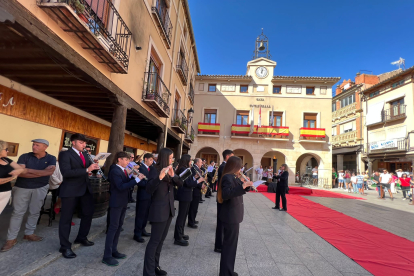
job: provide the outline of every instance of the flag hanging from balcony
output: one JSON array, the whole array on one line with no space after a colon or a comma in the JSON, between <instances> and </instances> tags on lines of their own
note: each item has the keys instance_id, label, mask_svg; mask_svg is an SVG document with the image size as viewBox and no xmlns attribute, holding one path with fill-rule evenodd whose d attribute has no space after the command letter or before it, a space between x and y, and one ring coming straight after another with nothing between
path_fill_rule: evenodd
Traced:
<instances>
[{"instance_id":1,"label":"flag hanging from balcony","mask_svg":"<svg viewBox=\"0 0 414 276\"><path fill-rule=\"evenodd\" d=\"M249 135L253 134L254 130L254 106L253 106L250 112L250 116L251 114L250 119L251 117L250 130Z\"/></svg>"},{"instance_id":2,"label":"flag hanging from balcony","mask_svg":"<svg viewBox=\"0 0 414 276\"><path fill-rule=\"evenodd\" d=\"M260 106L259 112L259 116L257 130L257 132L260 126L261 128L261 108Z\"/></svg>"}]
</instances>

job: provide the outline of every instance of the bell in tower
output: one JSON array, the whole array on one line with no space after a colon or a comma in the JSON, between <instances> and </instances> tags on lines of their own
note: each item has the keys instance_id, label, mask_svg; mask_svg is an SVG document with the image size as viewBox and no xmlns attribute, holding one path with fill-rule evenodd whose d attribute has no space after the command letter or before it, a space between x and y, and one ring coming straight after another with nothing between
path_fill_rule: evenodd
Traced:
<instances>
[{"instance_id":1,"label":"bell in tower","mask_svg":"<svg viewBox=\"0 0 414 276\"><path fill-rule=\"evenodd\" d=\"M263 29L262 28L262 33L258 36L255 42L255 49L254 53L253 60L262 57L270 60L271 58L271 56L269 50L269 44L267 36L266 37L263 33Z\"/></svg>"}]
</instances>

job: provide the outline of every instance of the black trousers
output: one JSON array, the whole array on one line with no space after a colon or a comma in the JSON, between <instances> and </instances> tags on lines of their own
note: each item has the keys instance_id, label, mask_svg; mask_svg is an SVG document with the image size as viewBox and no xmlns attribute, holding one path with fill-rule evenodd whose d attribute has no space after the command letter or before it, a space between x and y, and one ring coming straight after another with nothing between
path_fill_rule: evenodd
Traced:
<instances>
[{"instance_id":1,"label":"black trousers","mask_svg":"<svg viewBox=\"0 0 414 276\"><path fill-rule=\"evenodd\" d=\"M82 211L81 221L79 230L76 240L86 240L90 230L93 215L94 211L94 203L93 196L87 189L84 195L80 197L61 197L61 201L62 205L61 210L61 215L59 223L59 236L61 248L66 249L71 249L71 244L69 241L69 237L71 230L71 225L73 214L79 201Z\"/></svg>"},{"instance_id":2,"label":"black trousers","mask_svg":"<svg viewBox=\"0 0 414 276\"><path fill-rule=\"evenodd\" d=\"M210 186L208 189L207 187L207 193L206 191L205 197L211 197L212 195L212 190Z\"/></svg>"},{"instance_id":3,"label":"black trousers","mask_svg":"<svg viewBox=\"0 0 414 276\"><path fill-rule=\"evenodd\" d=\"M132 201L133 199L132 195L133 195L134 188L133 187L129 189L128 194L128 201Z\"/></svg>"},{"instance_id":4,"label":"black trousers","mask_svg":"<svg viewBox=\"0 0 414 276\"><path fill-rule=\"evenodd\" d=\"M286 189L286 186L282 185L281 185L278 183L276 190L276 205L274 205L278 208L280 208L280 196L282 199L283 210L287 210Z\"/></svg>"},{"instance_id":5,"label":"black trousers","mask_svg":"<svg viewBox=\"0 0 414 276\"><path fill-rule=\"evenodd\" d=\"M124 220L126 212L126 207L116 207L118 208L111 207L109 210L110 219L109 226L107 232L105 244L104 257L102 258L107 259L112 258L112 253L117 252L117 247L120 234L121 230Z\"/></svg>"},{"instance_id":6,"label":"black trousers","mask_svg":"<svg viewBox=\"0 0 414 276\"><path fill-rule=\"evenodd\" d=\"M224 234L223 245L220 262L220 271L219 276L233 276L236 256L240 224L238 223L231 224L222 222L224 230Z\"/></svg>"},{"instance_id":7,"label":"black trousers","mask_svg":"<svg viewBox=\"0 0 414 276\"><path fill-rule=\"evenodd\" d=\"M191 225L195 225L196 215L197 215L199 203L201 199L201 197L197 196L193 196L193 198L190 204L190 206L188 214L188 224Z\"/></svg>"},{"instance_id":8,"label":"black trousers","mask_svg":"<svg viewBox=\"0 0 414 276\"><path fill-rule=\"evenodd\" d=\"M215 238L215 249L222 249L223 245L223 231L224 231L222 223L220 219L219 220L219 215L221 208L222 204L221 204L217 202L217 220Z\"/></svg>"},{"instance_id":9,"label":"black trousers","mask_svg":"<svg viewBox=\"0 0 414 276\"><path fill-rule=\"evenodd\" d=\"M171 223L172 217L170 216L167 221L163 222L152 222L151 226L151 236L146 248L144 260L144 265L143 276L152 276L156 275L155 272L155 268L159 266L159 262L160 254L162 249L163 243L167 235L169 227Z\"/></svg>"},{"instance_id":10,"label":"black trousers","mask_svg":"<svg viewBox=\"0 0 414 276\"><path fill-rule=\"evenodd\" d=\"M151 200L139 200L137 197L136 209L135 224L134 235L140 237L142 237L142 233L145 228L147 224L149 211Z\"/></svg>"},{"instance_id":11,"label":"black trousers","mask_svg":"<svg viewBox=\"0 0 414 276\"><path fill-rule=\"evenodd\" d=\"M174 239L177 240L182 240L184 233L184 228L186 219L189 212L190 204L192 203L189 201L179 201L179 206L178 215L176 221L175 229L174 234Z\"/></svg>"}]
</instances>

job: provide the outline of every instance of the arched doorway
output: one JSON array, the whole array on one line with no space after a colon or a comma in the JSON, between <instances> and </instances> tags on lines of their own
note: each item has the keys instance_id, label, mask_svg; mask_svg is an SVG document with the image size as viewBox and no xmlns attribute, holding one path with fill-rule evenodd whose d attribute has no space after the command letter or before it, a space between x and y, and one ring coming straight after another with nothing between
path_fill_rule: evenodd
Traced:
<instances>
[{"instance_id":1,"label":"arched doorway","mask_svg":"<svg viewBox=\"0 0 414 276\"><path fill-rule=\"evenodd\" d=\"M284 154L278 151L270 151L268 152L267 152L262 156L260 164L261 164L264 170L266 166L268 168L270 167L273 171L273 173L277 173L279 168L281 165L286 163L286 158Z\"/></svg>"},{"instance_id":2,"label":"arched doorway","mask_svg":"<svg viewBox=\"0 0 414 276\"><path fill-rule=\"evenodd\" d=\"M296 164L296 168L295 173L299 171L301 177L305 174L310 174L312 173L312 169L316 167L319 167L321 159L320 157L314 154L306 153L304 154L303 154L297 159Z\"/></svg>"},{"instance_id":3,"label":"arched doorway","mask_svg":"<svg viewBox=\"0 0 414 276\"><path fill-rule=\"evenodd\" d=\"M247 171L247 175L250 179L254 179L252 177L254 173L253 162L253 157L250 152L244 149L235 149L237 150L233 150L234 154L234 156L240 157L242 160L242 162L243 166L246 162L247 164L247 169L250 169L248 172ZM249 168L253 168L251 169Z\"/></svg>"},{"instance_id":4,"label":"arched doorway","mask_svg":"<svg viewBox=\"0 0 414 276\"><path fill-rule=\"evenodd\" d=\"M197 152L196 157L197 158L202 158L206 159L206 164L210 164L211 161L213 161L218 164L220 164L220 155L214 148L208 147L204 147Z\"/></svg>"}]
</instances>

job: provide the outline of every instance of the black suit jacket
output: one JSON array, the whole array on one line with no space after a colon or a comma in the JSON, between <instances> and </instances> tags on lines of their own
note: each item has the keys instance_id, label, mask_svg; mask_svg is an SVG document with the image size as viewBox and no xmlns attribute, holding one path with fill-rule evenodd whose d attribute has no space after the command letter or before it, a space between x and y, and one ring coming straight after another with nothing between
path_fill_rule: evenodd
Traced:
<instances>
[{"instance_id":1,"label":"black suit jacket","mask_svg":"<svg viewBox=\"0 0 414 276\"><path fill-rule=\"evenodd\" d=\"M177 191L176 199L179 201L187 202L191 202L193 197L193 189L199 187L201 188L202 184L197 183L197 180L194 180L193 175L192 175L185 180L182 187L179 187ZM178 175L183 172L186 168L180 168L177 172Z\"/></svg>"},{"instance_id":2,"label":"black suit jacket","mask_svg":"<svg viewBox=\"0 0 414 276\"><path fill-rule=\"evenodd\" d=\"M149 213L148 220L152 222L162 222L167 221L169 217L175 215L174 204L174 186L182 187L183 183L176 174L173 178L166 177L162 180L159 179L160 172L156 166L152 166L150 170L148 180L146 187L146 191L152 195L151 199L151 203Z\"/></svg>"},{"instance_id":3,"label":"black suit jacket","mask_svg":"<svg viewBox=\"0 0 414 276\"><path fill-rule=\"evenodd\" d=\"M133 186L137 185L135 178L130 178L126 176L124 171L116 165L114 163L110 168L108 175L108 178L110 182L110 196L109 207L127 207L128 201L129 188L133 187Z\"/></svg>"},{"instance_id":4,"label":"black suit jacket","mask_svg":"<svg viewBox=\"0 0 414 276\"><path fill-rule=\"evenodd\" d=\"M201 192L202 184L198 184L193 190L193 197L201 197L202 193ZM195 166L191 169L194 177L194 175L197 175L195 171L196 170L196 166ZM198 171L201 176L202 174L201 170L200 169L199 171Z\"/></svg>"},{"instance_id":5,"label":"black suit jacket","mask_svg":"<svg viewBox=\"0 0 414 276\"><path fill-rule=\"evenodd\" d=\"M61 173L63 177L63 181L60 186L59 197L79 197L84 195L87 188L92 195L92 188L89 181L89 176L86 170L91 164L91 162L88 157L84 155L85 159L85 167L79 155L71 148L66 151L60 152L59 157L59 165Z\"/></svg>"},{"instance_id":6,"label":"black suit jacket","mask_svg":"<svg viewBox=\"0 0 414 276\"><path fill-rule=\"evenodd\" d=\"M150 200L151 198L151 194L150 194L146 191L146 187L148 183L148 181L144 179L142 179L138 184L137 200ZM139 166L139 172L143 174L149 179L149 172L145 165L144 164L141 164L140 168ZM148 168L150 169L150 171L155 168L152 166Z\"/></svg>"},{"instance_id":7,"label":"black suit jacket","mask_svg":"<svg viewBox=\"0 0 414 276\"><path fill-rule=\"evenodd\" d=\"M288 179L289 175L288 171L284 171L281 175L276 176L276 179L280 180L277 185L279 186L279 185L281 186L288 187Z\"/></svg>"},{"instance_id":8,"label":"black suit jacket","mask_svg":"<svg viewBox=\"0 0 414 276\"><path fill-rule=\"evenodd\" d=\"M223 172L226 162L221 162L223 163L219 166L218 171L218 182L219 184L222 177Z\"/></svg>"},{"instance_id":9,"label":"black suit jacket","mask_svg":"<svg viewBox=\"0 0 414 276\"><path fill-rule=\"evenodd\" d=\"M243 196L246 192L243 188L240 180L231 174L227 174L223 176L221 183L222 185L222 195L223 201L219 215L219 219L223 222L228 223L242 223L244 214Z\"/></svg>"}]
</instances>

